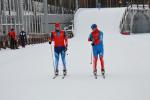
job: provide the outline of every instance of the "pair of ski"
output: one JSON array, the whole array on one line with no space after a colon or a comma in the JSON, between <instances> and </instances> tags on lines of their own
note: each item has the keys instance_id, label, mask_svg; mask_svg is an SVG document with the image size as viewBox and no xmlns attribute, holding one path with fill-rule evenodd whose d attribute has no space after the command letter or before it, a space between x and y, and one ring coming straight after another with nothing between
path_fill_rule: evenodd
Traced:
<instances>
[{"instance_id":1,"label":"pair of ski","mask_svg":"<svg viewBox=\"0 0 150 100\"><path fill-rule=\"evenodd\" d=\"M52 78L55 79L60 75L56 75ZM64 75L63 74L62 79L65 79L66 75Z\"/></svg>"},{"instance_id":2,"label":"pair of ski","mask_svg":"<svg viewBox=\"0 0 150 100\"><path fill-rule=\"evenodd\" d=\"M96 74L94 74L95 79L99 78L98 77L98 75ZM56 75L52 78L55 79L60 75ZM64 75L63 74L62 79L65 79L66 75ZM105 74L102 74L102 76L105 80Z\"/></svg>"},{"instance_id":3,"label":"pair of ski","mask_svg":"<svg viewBox=\"0 0 150 100\"><path fill-rule=\"evenodd\" d=\"M97 79L98 77L98 75L96 74L94 74L94 78ZM105 74L103 72L102 75L103 79L105 79Z\"/></svg>"}]
</instances>

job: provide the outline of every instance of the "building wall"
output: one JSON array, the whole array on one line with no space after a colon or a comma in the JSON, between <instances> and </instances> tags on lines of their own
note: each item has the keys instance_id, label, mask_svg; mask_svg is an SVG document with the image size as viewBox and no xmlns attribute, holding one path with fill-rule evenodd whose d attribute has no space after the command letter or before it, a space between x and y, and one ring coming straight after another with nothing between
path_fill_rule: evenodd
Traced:
<instances>
[{"instance_id":1,"label":"building wall","mask_svg":"<svg viewBox=\"0 0 150 100\"><path fill-rule=\"evenodd\" d=\"M44 13L44 9L43 2L36 2L39 1L44 1L42 0L36 0L38 1L33 0L0 0L0 31L2 34L5 30L6 33L8 33L12 27L13 28L19 33L23 27L27 33L41 33L45 32L44 29L43 25ZM58 6L48 4L49 23L54 22L61 22L66 23L64 22L71 20L73 16L71 13L70 9L62 7L56 7ZM60 12L61 8L64 10L63 13L63 15L61 11ZM1 2L1 1L5 1L6 2ZM52 29L51 26L50 29ZM9 3L7 2L9 1ZM65 13L67 14L64 14Z\"/></svg>"},{"instance_id":2,"label":"building wall","mask_svg":"<svg viewBox=\"0 0 150 100\"><path fill-rule=\"evenodd\" d=\"M48 17L49 24L48 29L49 27L49 32L55 29L54 24L54 23L58 22L61 23L61 28L63 29L65 25L69 23L74 19L73 14L56 14L58 15L54 14L49 14Z\"/></svg>"},{"instance_id":3,"label":"building wall","mask_svg":"<svg viewBox=\"0 0 150 100\"><path fill-rule=\"evenodd\" d=\"M150 3L150 0L79 0L79 7L82 8L95 8L97 4L96 5L96 1L101 4L101 7L116 7L127 6L129 2L131 2L135 4L144 4L142 3L146 4Z\"/></svg>"}]
</instances>

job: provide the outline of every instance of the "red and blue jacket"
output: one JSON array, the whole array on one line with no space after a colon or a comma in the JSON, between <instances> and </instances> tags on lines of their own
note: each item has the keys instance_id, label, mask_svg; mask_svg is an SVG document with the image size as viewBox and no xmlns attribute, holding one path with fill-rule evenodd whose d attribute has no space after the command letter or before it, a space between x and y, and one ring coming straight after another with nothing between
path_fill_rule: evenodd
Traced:
<instances>
[{"instance_id":1,"label":"red and blue jacket","mask_svg":"<svg viewBox=\"0 0 150 100\"><path fill-rule=\"evenodd\" d=\"M91 34L89 36L88 41L91 41L95 44L93 45L97 45L101 43L102 45L103 43L103 32L102 32L97 29L95 31L91 32Z\"/></svg>"},{"instance_id":2,"label":"red and blue jacket","mask_svg":"<svg viewBox=\"0 0 150 100\"><path fill-rule=\"evenodd\" d=\"M92 32L89 36L88 41L92 42L92 46L94 58L97 58L99 54L100 57L103 57L104 53L103 44L103 32L102 32L97 29L96 30Z\"/></svg>"},{"instance_id":3,"label":"red and blue jacket","mask_svg":"<svg viewBox=\"0 0 150 100\"><path fill-rule=\"evenodd\" d=\"M65 30L61 30L59 31L55 31L51 32L50 37L49 35L49 40L50 42L54 41L54 47L64 47L68 45L68 39L64 31Z\"/></svg>"}]
</instances>

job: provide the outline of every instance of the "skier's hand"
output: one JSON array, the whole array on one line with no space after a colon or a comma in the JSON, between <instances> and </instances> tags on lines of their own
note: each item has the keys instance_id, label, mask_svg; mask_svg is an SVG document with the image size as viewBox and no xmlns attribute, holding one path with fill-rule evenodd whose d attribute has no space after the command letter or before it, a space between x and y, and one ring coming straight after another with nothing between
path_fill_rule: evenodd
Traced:
<instances>
[{"instance_id":1,"label":"skier's hand","mask_svg":"<svg viewBox=\"0 0 150 100\"><path fill-rule=\"evenodd\" d=\"M68 49L68 44L66 44L65 49L65 53Z\"/></svg>"},{"instance_id":2,"label":"skier's hand","mask_svg":"<svg viewBox=\"0 0 150 100\"><path fill-rule=\"evenodd\" d=\"M91 43L92 46L94 46L94 43Z\"/></svg>"},{"instance_id":3,"label":"skier's hand","mask_svg":"<svg viewBox=\"0 0 150 100\"><path fill-rule=\"evenodd\" d=\"M49 41L50 46L51 45L51 41Z\"/></svg>"},{"instance_id":4,"label":"skier's hand","mask_svg":"<svg viewBox=\"0 0 150 100\"><path fill-rule=\"evenodd\" d=\"M68 50L67 45L65 48L65 52Z\"/></svg>"},{"instance_id":5,"label":"skier's hand","mask_svg":"<svg viewBox=\"0 0 150 100\"><path fill-rule=\"evenodd\" d=\"M65 53L68 49L67 46L66 48L65 46Z\"/></svg>"},{"instance_id":6,"label":"skier's hand","mask_svg":"<svg viewBox=\"0 0 150 100\"><path fill-rule=\"evenodd\" d=\"M90 41L94 42L94 39L93 38L89 38L89 42Z\"/></svg>"}]
</instances>

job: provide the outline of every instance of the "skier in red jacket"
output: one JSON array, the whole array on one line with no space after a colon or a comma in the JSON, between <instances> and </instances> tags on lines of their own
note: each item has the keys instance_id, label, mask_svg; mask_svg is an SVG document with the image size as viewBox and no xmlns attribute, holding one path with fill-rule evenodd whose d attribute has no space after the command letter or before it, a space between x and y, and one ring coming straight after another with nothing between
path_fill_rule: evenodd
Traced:
<instances>
[{"instance_id":1,"label":"skier in red jacket","mask_svg":"<svg viewBox=\"0 0 150 100\"><path fill-rule=\"evenodd\" d=\"M17 44L16 33L13 28L12 28L10 32L8 34L10 41L10 48L13 49L18 49Z\"/></svg>"},{"instance_id":2,"label":"skier in red jacket","mask_svg":"<svg viewBox=\"0 0 150 100\"><path fill-rule=\"evenodd\" d=\"M59 73L58 65L59 61L59 57L61 54L61 57L63 65L63 71L64 77L67 73L66 65L66 61L65 58L68 45L68 39L66 33L65 34L64 30L61 30L60 25L60 23L56 23L55 26L55 31L51 32L49 39L49 44L53 43L51 42L54 41L54 48L55 62L55 67L54 65L55 69L55 75L57 76Z\"/></svg>"}]
</instances>

